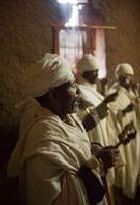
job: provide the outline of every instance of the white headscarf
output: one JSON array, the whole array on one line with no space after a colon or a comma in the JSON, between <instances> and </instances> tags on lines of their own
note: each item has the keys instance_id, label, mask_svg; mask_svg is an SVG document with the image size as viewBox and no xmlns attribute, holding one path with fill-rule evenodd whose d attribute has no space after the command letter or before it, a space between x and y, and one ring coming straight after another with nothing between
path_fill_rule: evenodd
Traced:
<instances>
[{"instance_id":1,"label":"white headscarf","mask_svg":"<svg viewBox=\"0 0 140 205\"><path fill-rule=\"evenodd\" d=\"M43 64L43 66L38 66L35 68L33 73L29 73L26 84L28 91L28 95L32 96L28 97L24 100L15 105L16 109L17 109L21 112L20 135L19 140L11 156L11 158L8 165L8 176L12 177L17 176L19 176L23 162L23 158L22 158L24 151L24 147L27 139L28 133L32 126L35 121L37 115L40 111L40 105L33 97L38 97L43 95L52 88L58 87L62 85L70 80L74 80L74 76L72 72L72 70L68 62L58 55L52 54L47 53L44 57L39 63Z\"/></svg>"},{"instance_id":2,"label":"white headscarf","mask_svg":"<svg viewBox=\"0 0 140 205\"><path fill-rule=\"evenodd\" d=\"M133 76L134 75L134 71L132 66L130 64L126 63L121 63L123 64L118 64L115 71L116 77L116 78L120 78L118 77L122 76L126 77L128 75L132 75Z\"/></svg>"},{"instance_id":3,"label":"white headscarf","mask_svg":"<svg viewBox=\"0 0 140 205\"><path fill-rule=\"evenodd\" d=\"M94 55L90 54L85 54L82 59L80 59L77 66L81 74L82 73L87 71L91 71L98 70L99 69L96 61L96 57Z\"/></svg>"},{"instance_id":4,"label":"white headscarf","mask_svg":"<svg viewBox=\"0 0 140 205\"><path fill-rule=\"evenodd\" d=\"M53 88L58 87L69 81L74 79L74 75L73 74L72 69L67 61L58 55L54 54L47 53L43 58L43 59L38 62L44 65L42 66L38 66L34 73L30 77L32 78L27 77L26 87L28 91L28 95L30 95L34 97L38 97L43 95Z\"/></svg>"}]
</instances>

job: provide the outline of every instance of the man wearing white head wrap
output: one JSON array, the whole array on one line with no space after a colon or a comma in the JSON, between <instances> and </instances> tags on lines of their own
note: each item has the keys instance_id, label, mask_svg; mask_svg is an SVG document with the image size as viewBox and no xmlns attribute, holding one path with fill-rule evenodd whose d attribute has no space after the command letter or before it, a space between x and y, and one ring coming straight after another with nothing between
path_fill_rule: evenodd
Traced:
<instances>
[{"instance_id":1,"label":"man wearing white head wrap","mask_svg":"<svg viewBox=\"0 0 140 205\"><path fill-rule=\"evenodd\" d=\"M91 152L91 146L86 132L77 116L74 112L74 105L78 96L78 90L71 70L68 64L60 57L53 54L46 54L42 61L43 63L43 68L35 73L38 75L32 75L31 82L27 82L30 95L36 97L36 99L30 97L20 104L22 107L22 111L19 140L10 158L8 166L8 177L15 177L19 175L22 189L23 204L34 205L61 205L84 205L95 204L100 201L101 201L104 195L104 190L99 175L102 167L100 162ZM86 178L84 172L88 173L88 183L86 183L87 177ZM96 184L93 178L93 172L96 176ZM92 190L89 181L92 182ZM112 155L109 159L112 161ZM96 188L94 184L98 185Z\"/></svg>"},{"instance_id":2,"label":"man wearing white head wrap","mask_svg":"<svg viewBox=\"0 0 140 205\"><path fill-rule=\"evenodd\" d=\"M97 143L102 145L103 146L108 146L115 145L118 141L117 137L117 133L113 124L111 120L110 114L107 107L107 103L109 102L109 98L113 100L117 93L113 93L113 95L108 98L104 99L104 98L97 90L97 85L98 69L99 71L98 65L96 61L96 57L91 54L85 54L82 59L80 59L77 65L80 75L78 81L78 86L80 90L81 94L81 101L79 104L79 110L78 114L81 119L85 118L86 110L89 112L93 112L92 116L94 117L95 123L95 124L94 129L87 129L88 131L88 135L91 143ZM108 186L111 192L111 187L114 182L114 178L115 178L113 170L109 170L107 176L108 182ZM94 123L91 119L91 123L90 122L90 117L88 120L88 124L89 124L93 124ZM112 203L113 203L113 199L111 198ZM111 193L109 194L112 196Z\"/></svg>"},{"instance_id":3,"label":"man wearing white head wrap","mask_svg":"<svg viewBox=\"0 0 140 205\"><path fill-rule=\"evenodd\" d=\"M26 82L26 86L28 90L28 94L34 97L38 97L44 95L49 90L52 88L58 87L58 86L62 85L70 80L74 80L74 76L72 72L72 69L67 61L63 58L55 54L53 54L47 53L39 63L36 72L32 74L33 75L28 77ZM38 68L38 67L42 65L42 64L44 65L40 68Z\"/></svg>"},{"instance_id":4,"label":"man wearing white head wrap","mask_svg":"<svg viewBox=\"0 0 140 205\"><path fill-rule=\"evenodd\" d=\"M115 72L116 73L116 77L119 78L121 76L127 77L129 75L134 76L134 71L131 65L126 63L121 64L117 65Z\"/></svg>"},{"instance_id":5,"label":"man wearing white head wrap","mask_svg":"<svg viewBox=\"0 0 140 205\"><path fill-rule=\"evenodd\" d=\"M82 73L87 71L98 70L99 69L97 65L96 58L94 55L90 54L86 54L83 56L84 57L80 59L78 63L78 68L81 68L79 69L80 73Z\"/></svg>"},{"instance_id":6,"label":"man wearing white head wrap","mask_svg":"<svg viewBox=\"0 0 140 205\"><path fill-rule=\"evenodd\" d=\"M117 65L115 72L116 74L117 82L112 85L108 92L110 93L116 91L118 92L118 96L114 102L110 103L110 109L112 113L115 124L116 122L116 127L118 130L118 132L121 132L127 124L133 121L135 127L137 131L137 135L133 142L126 146L122 147L123 149L124 154L126 162L126 166L116 172L116 184L117 188L116 197L117 201L120 197L120 194L118 197L117 193L122 194L126 197L133 199L135 198L136 191L138 186L137 181L139 171L140 163L140 139L139 141L140 133L139 124L138 122L136 106L137 102L137 97L135 93L133 92L132 87L132 80L134 75L134 71L131 65L126 63L122 63L122 64ZM120 204L124 202L118 202Z\"/></svg>"},{"instance_id":7,"label":"man wearing white head wrap","mask_svg":"<svg viewBox=\"0 0 140 205\"><path fill-rule=\"evenodd\" d=\"M80 59L77 65L80 74L78 80L79 88L83 96L85 90L85 93L89 86L92 86L92 89L95 88L94 90L96 90L96 82L98 75L98 67L97 65L95 56L94 56L91 54L85 54L82 59ZM96 92L97 98L95 99L94 100L94 104L96 103L96 106L103 100L103 98L100 94ZM90 94L86 96L87 99L90 98ZM96 102L95 101L97 100L97 102Z\"/></svg>"}]
</instances>

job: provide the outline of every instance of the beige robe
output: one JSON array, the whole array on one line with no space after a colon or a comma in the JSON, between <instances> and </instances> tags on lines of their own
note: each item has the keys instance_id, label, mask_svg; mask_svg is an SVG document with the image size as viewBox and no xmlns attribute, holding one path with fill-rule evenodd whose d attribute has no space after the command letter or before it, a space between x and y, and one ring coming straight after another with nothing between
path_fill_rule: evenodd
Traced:
<instances>
[{"instance_id":1,"label":"beige robe","mask_svg":"<svg viewBox=\"0 0 140 205\"><path fill-rule=\"evenodd\" d=\"M122 113L122 109L123 110L131 103L132 103L135 97L134 93L132 91L128 91L124 88L122 87L118 84L114 84L110 90L112 89L118 91L118 96L115 102L111 103L110 104L110 110L113 116L114 122L116 125L116 131L117 129L119 134L124 128L125 126L126 125L132 121L133 121L135 127L137 131L137 135L135 139L125 146L122 146L123 152L124 157L125 155L126 165L122 167L118 169L116 169L116 185L121 188L123 189L123 193L129 197L134 198L136 193L137 183L139 170L140 164L140 136L139 127L136 115L136 110L129 112L124 116Z\"/></svg>"},{"instance_id":2,"label":"beige robe","mask_svg":"<svg viewBox=\"0 0 140 205\"><path fill-rule=\"evenodd\" d=\"M85 80L81 78L78 86L80 90L81 93L81 97L86 100L85 107L81 108L81 110L79 110L79 115L80 117L80 112L82 112L82 109L85 109L90 106L96 107L102 102L104 98L100 93L96 91L96 85L93 85L89 83ZM100 121L99 121L97 126L95 128L88 132L89 138L91 142L97 142L103 145L107 145L108 143L108 137L105 132L106 132L106 120L105 118Z\"/></svg>"},{"instance_id":3,"label":"beige robe","mask_svg":"<svg viewBox=\"0 0 140 205\"><path fill-rule=\"evenodd\" d=\"M118 139L118 133L116 129L115 128L114 121L112 120L112 116L109 110L107 113L106 117L99 121L96 127L88 132L88 137L89 135L90 142L95 142L99 143L104 146L112 146L117 144L119 140ZM85 80L81 78L79 84L79 88L81 92L81 97L86 100L85 106L83 109L85 109L90 106L96 107L103 102L104 98L101 94L97 91L96 86L89 83ZM111 204L114 204L114 196L112 189L112 185L116 184L115 183L115 175L114 168L110 168L112 169L109 169L106 177L110 194L111 199ZM122 152L122 148L120 146L120 151L122 154L120 155L120 159L118 162L117 167L123 166L126 163L125 160L124 156ZM81 108L79 111L79 116L81 116L82 109ZM101 112L104 112L102 109Z\"/></svg>"},{"instance_id":4,"label":"beige robe","mask_svg":"<svg viewBox=\"0 0 140 205\"><path fill-rule=\"evenodd\" d=\"M36 101L32 99L30 105L31 106L24 106L27 110L22 119L20 137L19 141L15 149L12 154L8 167L8 176L12 177L15 176L21 176L26 202L29 205L61 205L59 204L68 205L87 205L89 204L86 191L83 184L79 178L76 173L80 167L82 165L91 158L90 142L86 133L82 126L80 121L78 117L74 114L67 115L66 122L62 121L58 116L53 114L48 110L40 107ZM29 101L25 104L29 104L30 100Z\"/></svg>"}]
</instances>

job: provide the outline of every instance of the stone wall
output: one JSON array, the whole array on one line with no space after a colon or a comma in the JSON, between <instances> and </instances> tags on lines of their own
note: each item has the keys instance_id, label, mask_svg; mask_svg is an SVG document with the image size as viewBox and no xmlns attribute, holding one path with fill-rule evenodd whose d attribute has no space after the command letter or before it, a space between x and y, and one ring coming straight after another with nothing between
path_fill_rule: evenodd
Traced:
<instances>
[{"instance_id":1,"label":"stone wall","mask_svg":"<svg viewBox=\"0 0 140 205\"><path fill-rule=\"evenodd\" d=\"M26 95L25 86L25 82L26 78L34 69L38 61L46 52L52 52L52 31L51 24L57 24L61 20L61 16L60 11L58 5L55 0L0 0L0 68L0 191L0 205L1 203L1 195L7 200L6 194L7 192L5 184L6 164L12 149L15 144L17 140L18 135L19 113L15 108L15 104L22 100Z\"/></svg>"},{"instance_id":2,"label":"stone wall","mask_svg":"<svg viewBox=\"0 0 140 205\"><path fill-rule=\"evenodd\" d=\"M57 24L61 19L60 10L59 12L58 5L55 0L0 0L0 68L0 191L0 204L9 204L9 200L8 192L5 179L6 171L6 165L11 151L17 139L18 135L19 112L15 109L15 105L24 98L26 94L25 89L25 80L28 75L33 71L39 59L47 52L52 51L52 31L51 24ZM14 185L14 189L16 190Z\"/></svg>"},{"instance_id":3,"label":"stone wall","mask_svg":"<svg viewBox=\"0 0 140 205\"><path fill-rule=\"evenodd\" d=\"M116 66L118 63L127 62L133 65L134 66L135 76L135 81L139 82L140 84L140 70L139 66L140 62L140 14L140 1L138 0L115 0L109 1L111 0L106 0L102 1L98 0L98 4L97 6L102 9L101 10L104 16L106 25L115 26L118 28L115 30L107 30L106 33L106 38L107 60L107 65L109 82L113 81L115 79L114 76L114 70Z\"/></svg>"}]
</instances>

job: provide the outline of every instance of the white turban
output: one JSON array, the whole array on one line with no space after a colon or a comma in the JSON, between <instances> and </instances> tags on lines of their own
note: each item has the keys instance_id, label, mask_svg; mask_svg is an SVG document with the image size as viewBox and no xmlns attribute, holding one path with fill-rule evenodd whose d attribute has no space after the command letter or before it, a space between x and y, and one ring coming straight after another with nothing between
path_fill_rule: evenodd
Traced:
<instances>
[{"instance_id":1,"label":"white turban","mask_svg":"<svg viewBox=\"0 0 140 205\"><path fill-rule=\"evenodd\" d=\"M37 67L31 75L30 78L28 77L26 84L28 92L28 94L34 97L38 97L43 95L49 91L50 89L61 86L62 85L69 81L74 79L74 75L73 74L72 69L67 61L58 55L54 54L47 53L39 63L43 64L43 66Z\"/></svg>"},{"instance_id":2,"label":"white turban","mask_svg":"<svg viewBox=\"0 0 140 205\"><path fill-rule=\"evenodd\" d=\"M81 74L82 73L84 72L97 70L100 68L98 68L95 56L91 54L85 54L82 59L80 59L77 66Z\"/></svg>"},{"instance_id":3,"label":"white turban","mask_svg":"<svg viewBox=\"0 0 140 205\"><path fill-rule=\"evenodd\" d=\"M134 75L134 71L132 66L131 65L126 63L121 63L123 64L118 64L115 71L116 76L118 79L121 75L122 76L126 77L128 75L132 75L133 76Z\"/></svg>"}]
</instances>

